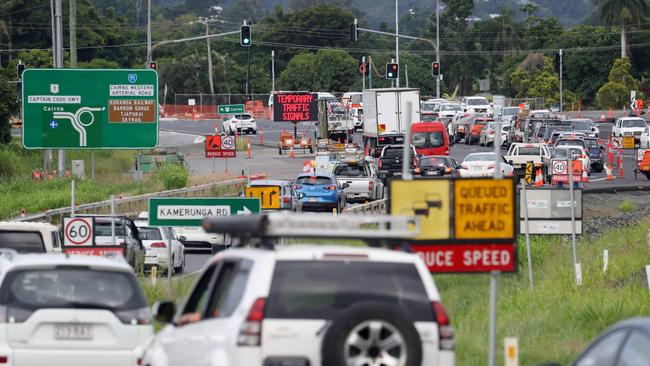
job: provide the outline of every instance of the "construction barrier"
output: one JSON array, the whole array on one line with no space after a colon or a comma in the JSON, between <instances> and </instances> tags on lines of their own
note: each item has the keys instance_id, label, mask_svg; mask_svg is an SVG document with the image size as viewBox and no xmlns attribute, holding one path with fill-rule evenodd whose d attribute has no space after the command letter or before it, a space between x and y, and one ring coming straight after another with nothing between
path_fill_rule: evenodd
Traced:
<instances>
[{"instance_id":1,"label":"construction barrier","mask_svg":"<svg viewBox=\"0 0 650 366\"><path fill-rule=\"evenodd\" d=\"M185 119L203 120L204 119L216 119L220 120L224 118L228 118L232 115L222 115L218 114L216 105L196 105L192 106L188 105L178 105L168 104L161 107L160 116L163 117ZM265 107L261 101L250 101L245 103L245 113L251 113L255 119L271 119L271 115L272 111L270 107Z\"/></svg>"}]
</instances>

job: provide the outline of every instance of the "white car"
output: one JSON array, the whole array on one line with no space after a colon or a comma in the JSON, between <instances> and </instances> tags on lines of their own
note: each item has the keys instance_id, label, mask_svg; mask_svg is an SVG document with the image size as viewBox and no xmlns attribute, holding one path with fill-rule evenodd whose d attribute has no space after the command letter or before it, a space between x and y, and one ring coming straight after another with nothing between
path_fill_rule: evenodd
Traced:
<instances>
[{"instance_id":1,"label":"white car","mask_svg":"<svg viewBox=\"0 0 650 366\"><path fill-rule=\"evenodd\" d=\"M174 227L173 229L176 236L184 246L187 252L209 252L214 254L226 248L227 239L221 234L213 234L207 233L200 227Z\"/></svg>"},{"instance_id":2,"label":"white car","mask_svg":"<svg viewBox=\"0 0 650 366\"><path fill-rule=\"evenodd\" d=\"M650 127L646 127L640 137L640 148L645 149L650 149Z\"/></svg>"},{"instance_id":3,"label":"white car","mask_svg":"<svg viewBox=\"0 0 650 366\"><path fill-rule=\"evenodd\" d=\"M239 114L236 114L227 119L223 120L223 131L230 135L235 135L236 132L241 133L248 133L257 134L257 125L255 120L250 113L243 113Z\"/></svg>"},{"instance_id":4,"label":"white car","mask_svg":"<svg viewBox=\"0 0 650 366\"><path fill-rule=\"evenodd\" d=\"M172 250L172 273L182 273L185 266L185 250L184 246L175 236L171 228L163 227L158 227L148 226L148 221L136 220L135 223L138 228L139 235L145 249L145 270L149 269L154 266L158 267L160 271L166 271L169 267L169 253L168 246L171 240Z\"/></svg>"},{"instance_id":5,"label":"white car","mask_svg":"<svg viewBox=\"0 0 650 366\"><path fill-rule=\"evenodd\" d=\"M462 177L493 177L495 173L495 155L493 152L485 153L472 153L467 155L461 164L459 170ZM501 172L504 177L509 176L513 176L514 172L514 168L499 154Z\"/></svg>"},{"instance_id":6,"label":"white car","mask_svg":"<svg viewBox=\"0 0 650 366\"><path fill-rule=\"evenodd\" d=\"M461 102L462 107L464 112L472 114L486 114L489 116L493 116L493 111L492 107L488 101L485 97L477 96L471 97L464 97Z\"/></svg>"},{"instance_id":7,"label":"white car","mask_svg":"<svg viewBox=\"0 0 650 366\"><path fill-rule=\"evenodd\" d=\"M48 223L17 222L7 221L0 221L0 248L13 249L21 253L58 253L62 252L62 243L58 227Z\"/></svg>"},{"instance_id":8,"label":"white car","mask_svg":"<svg viewBox=\"0 0 650 366\"><path fill-rule=\"evenodd\" d=\"M443 102L436 105L434 109L434 115L440 118L452 118L458 113L462 113L462 108L459 102Z\"/></svg>"},{"instance_id":9,"label":"white car","mask_svg":"<svg viewBox=\"0 0 650 366\"><path fill-rule=\"evenodd\" d=\"M633 136L637 142L640 140L641 135L647 126L646 120L638 117L619 117L612 128L612 137L629 137Z\"/></svg>"},{"instance_id":10,"label":"white car","mask_svg":"<svg viewBox=\"0 0 650 366\"><path fill-rule=\"evenodd\" d=\"M156 336L147 349L143 364L149 366L200 365L205 366L240 365L311 365L332 366L355 365L455 365L454 333L431 275L419 255L382 249L359 247L290 245L272 250L239 248L221 252L210 260L190 294L176 313L173 302L158 303L153 307L157 320L168 323Z\"/></svg>"},{"instance_id":11,"label":"white car","mask_svg":"<svg viewBox=\"0 0 650 366\"><path fill-rule=\"evenodd\" d=\"M2 284L0 291L0 355L6 365L92 366L140 365L144 346L153 335L150 312L147 306L147 301L130 266L121 257L109 258L91 256L26 254L22 255L12 250L2 249L0 253L0 280Z\"/></svg>"}]
</instances>

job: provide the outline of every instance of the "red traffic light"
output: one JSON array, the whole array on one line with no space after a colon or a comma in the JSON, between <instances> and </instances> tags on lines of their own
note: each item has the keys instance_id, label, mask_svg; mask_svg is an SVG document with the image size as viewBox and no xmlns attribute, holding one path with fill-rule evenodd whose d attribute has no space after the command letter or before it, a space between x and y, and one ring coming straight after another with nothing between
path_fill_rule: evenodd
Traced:
<instances>
[{"instance_id":1,"label":"red traffic light","mask_svg":"<svg viewBox=\"0 0 650 366\"><path fill-rule=\"evenodd\" d=\"M150 62L149 64L149 68L155 70L157 69L157 63L155 62Z\"/></svg>"},{"instance_id":2,"label":"red traffic light","mask_svg":"<svg viewBox=\"0 0 650 366\"><path fill-rule=\"evenodd\" d=\"M437 62L433 62L432 65L432 75L435 76L439 75L440 73L440 64Z\"/></svg>"}]
</instances>

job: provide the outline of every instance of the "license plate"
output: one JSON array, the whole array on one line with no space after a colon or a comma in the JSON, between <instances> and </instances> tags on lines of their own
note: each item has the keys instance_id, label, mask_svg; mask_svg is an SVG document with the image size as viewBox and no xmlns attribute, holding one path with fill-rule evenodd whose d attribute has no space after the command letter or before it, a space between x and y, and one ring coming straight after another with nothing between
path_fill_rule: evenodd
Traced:
<instances>
[{"instance_id":1,"label":"license plate","mask_svg":"<svg viewBox=\"0 0 650 366\"><path fill-rule=\"evenodd\" d=\"M54 338L62 340L93 340L93 328L91 325L71 324L57 324L54 328Z\"/></svg>"},{"instance_id":2,"label":"license plate","mask_svg":"<svg viewBox=\"0 0 650 366\"><path fill-rule=\"evenodd\" d=\"M310 202L318 202L318 199L316 198L308 198L307 201Z\"/></svg>"},{"instance_id":3,"label":"license plate","mask_svg":"<svg viewBox=\"0 0 650 366\"><path fill-rule=\"evenodd\" d=\"M401 170L400 172L396 172L392 175L397 176L401 176L402 174Z\"/></svg>"},{"instance_id":4,"label":"license plate","mask_svg":"<svg viewBox=\"0 0 650 366\"><path fill-rule=\"evenodd\" d=\"M431 176L440 175L440 172L438 171L427 171L426 174L427 175Z\"/></svg>"}]
</instances>

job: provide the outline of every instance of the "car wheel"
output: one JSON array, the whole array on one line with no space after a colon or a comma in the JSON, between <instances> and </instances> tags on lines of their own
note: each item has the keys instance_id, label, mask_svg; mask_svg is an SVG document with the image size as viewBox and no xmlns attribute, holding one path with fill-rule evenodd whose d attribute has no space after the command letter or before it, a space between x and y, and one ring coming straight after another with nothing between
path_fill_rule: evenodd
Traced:
<instances>
[{"instance_id":1,"label":"car wheel","mask_svg":"<svg viewBox=\"0 0 650 366\"><path fill-rule=\"evenodd\" d=\"M422 361L422 345L419 335L412 322L405 317L397 306L387 304L368 302L361 302L346 309L333 321L324 338L321 349L322 366L359 365L385 365L392 364L410 366L419 366Z\"/></svg>"},{"instance_id":2,"label":"car wheel","mask_svg":"<svg viewBox=\"0 0 650 366\"><path fill-rule=\"evenodd\" d=\"M282 155L283 154L282 147L279 147L278 151L279 155Z\"/></svg>"}]
</instances>

